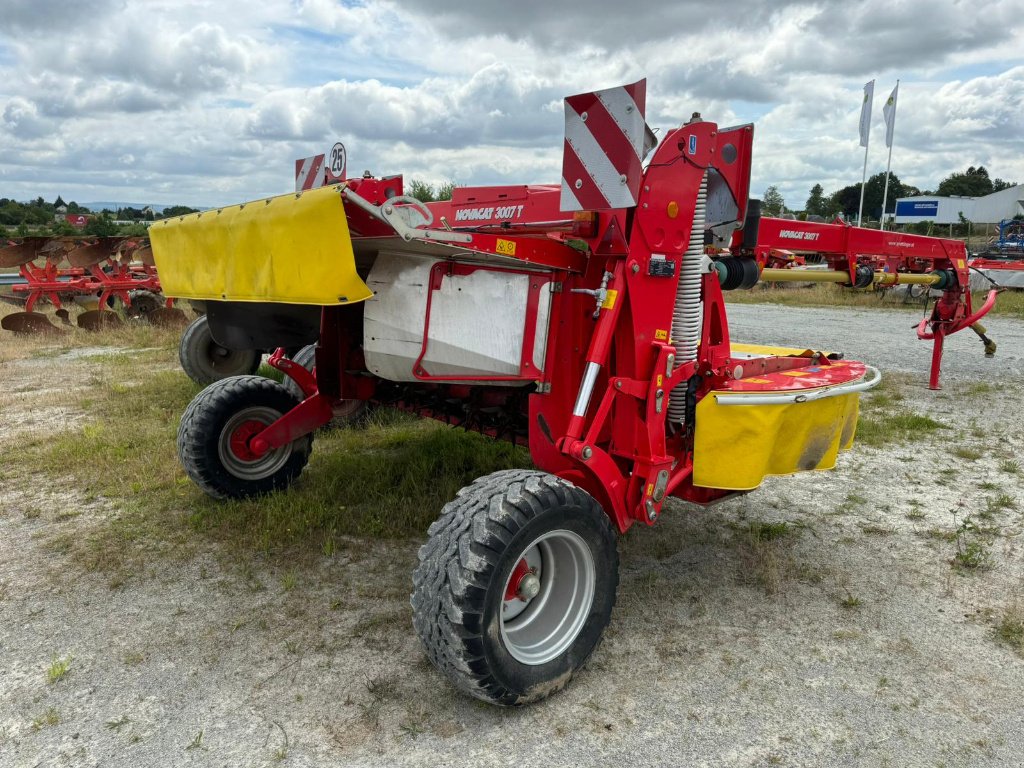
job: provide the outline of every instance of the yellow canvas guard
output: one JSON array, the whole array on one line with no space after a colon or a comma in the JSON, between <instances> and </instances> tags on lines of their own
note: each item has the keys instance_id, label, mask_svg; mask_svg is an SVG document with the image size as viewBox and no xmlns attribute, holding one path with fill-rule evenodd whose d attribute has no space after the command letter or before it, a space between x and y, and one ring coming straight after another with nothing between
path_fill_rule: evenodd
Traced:
<instances>
[{"instance_id":1,"label":"yellow canvas guard","mask_svg":"<svg viewBox=\"0 0 1024 768\"><path fill-rule=\"evenodd\" d=\"M335 305L366 301L373 294L356 272L351 241L339 186L331 186L305 192L290 194L156 222L148 229L163 293L174 298L229 301Z\"/></svg>"},{"instance_id":2,"label":"yellow canvas guard","mask_svg":"<svg viewBox=\"0 0 1024 768\"><path fill-rule=\"evenodd\" d=\"M799 403L760 405L721 405L711 392L697 404L693 482L695 486L731 490L748 490L758 487L767 475L786 475L808 470L826 470L834 467L839 450L849 448L853 441L858 417L859 393L853 393ZM729 398L743 398L740 394L729 392Z\"/></svg>"}]
</instances>

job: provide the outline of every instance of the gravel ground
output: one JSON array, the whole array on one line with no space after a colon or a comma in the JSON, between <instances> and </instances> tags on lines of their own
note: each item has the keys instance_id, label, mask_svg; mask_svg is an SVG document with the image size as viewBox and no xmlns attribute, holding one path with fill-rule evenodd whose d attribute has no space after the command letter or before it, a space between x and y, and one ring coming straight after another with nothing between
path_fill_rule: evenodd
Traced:
<instances>
[{"instance_id":1,"label":"gravel ground","mask_svg":"<svg viewBox=\"0 0 1024 768\"><path fill-rule=\"evenodd\" d=\"M0 479L0 766L664 765L669 766L1020 766L1024 752L1024 659L997 641L994 626L1023 596L1020 544L1024 503L1020 476L1002 468L1024 452L1024 322L996 319L987 324L1000 346L998 358L986 360L971 333L948 340L943 393L926 390L930 346L915 339L907 312L731 307L734 339L839 350L897 375L908 410L930 414L949 427L892 448L854 447L833 471L769 480L756 492L705 510L677 503L654 529L635 529L621 539L622 577L612 626L590 665L565 692L529 709L500 710L460 697L427 664L410 627L409 578L418 542L352 541L331 557L315 556L291 569L256 556L240 569L209 544L185 562L154 561L124 583L82 570L52 545L54 535L80 535L116 510L110 502L85 498L74 490L50 491L36 479ZM1 363L0 457L25 433L78 422L73 408L45 409L39 389L59 371L63 382L74 382L89 363L81 359L29 359ZM951 567L956 522L971 514L993 530L983 541L991 567L967 572ZM750 534L750 525L785 522L783 534L767 542ZM53 660L71 658L68 674L52 684L46 679ZM977 459L951 454L955 445L977 450ZM979 379L995 385L991 392L976 392Z\"/></svg>"}]
</instances>

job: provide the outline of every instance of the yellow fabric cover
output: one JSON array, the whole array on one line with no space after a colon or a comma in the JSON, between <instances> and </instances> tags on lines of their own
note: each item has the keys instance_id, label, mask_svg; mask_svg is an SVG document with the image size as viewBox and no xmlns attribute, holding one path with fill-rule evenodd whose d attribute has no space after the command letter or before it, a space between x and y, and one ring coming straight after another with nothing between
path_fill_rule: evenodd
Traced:
<instances>
[{"instance_id":1,"label":"yellow fabric cover","mask_svg":"<svg viewBox=\"0 0 1024 768\"><path fill-rule=\"evenodd\" d=\"M730 345L732 352L752 354L762 356L808 357L813 354L813 350L774 346L760 345L732 342ZM822 353L826 355L829 353Z\"/></svg>"},{"instance_id":2,"label":"yellow fabric cover","mask_svg":"<svg viewBox=\"0 0 1024 768\"><path fill-rule=\"evenodd\" d=\"M332 305L355 303L368 299L373 294L357 274L347 221L338 185L292 194L156 222L148 229L163 293L176 298L235 301Z\"/></svg>"},{"instance_id":3,"label":"yellow fabric cover","mask_svg":"<svg viewBox=\"0 0 1024 768\"><path fill-rule=\"evenodd\" d=\"M858 417L859 394L854 393L801 403L770 405L721 405L711 392L697 404L693 482L695 486L731 490L749 490L757 487L767 475L787 475L801 471L830 469L834 467L839 450L849 448L853 441ZM729 393L729 398L743 398L741 394Z\"/></svg>"}]
</instances>

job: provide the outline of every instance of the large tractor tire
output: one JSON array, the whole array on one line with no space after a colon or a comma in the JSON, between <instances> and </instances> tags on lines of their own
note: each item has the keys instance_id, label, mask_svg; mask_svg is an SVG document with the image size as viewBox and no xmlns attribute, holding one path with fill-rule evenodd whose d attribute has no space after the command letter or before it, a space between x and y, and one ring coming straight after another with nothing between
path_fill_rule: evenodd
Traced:
<instances>
[{"instance_id":1,"label":"large tractor tire","mask_svg":"<svg viewBox=\"0 0 1024 768\"><path fill-rule=\"evenodd\" d=\"M253 374L258 370L262 357L260 350L230 350L218 344L213 338L206 315L201 315L188 326L181 339L179 346L179 359L184 372L196 383L206 385L233 376Z\"/></svg>"},{"instance_id":2,"label":"large tractor tire","mask_svg":"<svg viewBox=\"0 0 1024 768\"><path fill-rule=\"evenodd\" d=\"M420 551L412 598L414 626L432 663L459 689L479 699L499 705L521 705L537 701L563 688L597 648L612 613L618 580L618 559L615 533L606 514L590 495L563 479L530 469L495 472L462 489L429 530L429 539Z\"/></svg>"},{"instance_id":3,"label":"large tractor tire","mask_svg":"<svg viewBox=\"0 0 1024 768\"><path fill-rule=\"evenodd\" d=\"M335 427L343 427L354 423L365 413L367 402L360 400L344 400L333 408L333 417L328 426ZM291 357L292 361L304 367L312 373L315 365L315 356L316 344L304 347ZM283 384L293 395L301 400L303 396L301 389L295 381L286 375Z\"/></svg>"},{"instance_id":4,"label":"large tractor tire","mask_svg":"<svg viewBox=\"0 0 1024 768\"><path fill-rule=\"evenodd\" d=\"M178 458L189 477L210 496L217 498L245 498L284 489L299 475L308 461L313 435L308 435L257 457L248 445L253 437L300 402L277 382L259 376L241 376L214 382L193 399L183 414L177 436Z\"/></svg>"}]
</instances>

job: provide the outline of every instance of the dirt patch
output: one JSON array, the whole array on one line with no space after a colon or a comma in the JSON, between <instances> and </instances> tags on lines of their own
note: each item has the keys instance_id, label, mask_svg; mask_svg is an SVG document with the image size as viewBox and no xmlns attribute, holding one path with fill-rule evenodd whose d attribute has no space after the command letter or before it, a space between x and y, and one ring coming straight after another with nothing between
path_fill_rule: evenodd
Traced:
<instances>
[{"instance_id":1,"label":"dirt patch","mask_svg":"<svg viewBox=\"0 0 1024 768\"><path fill-rule=\"evenodd\" d=\"M909 433L843 454L836 470L769 480L755 492L706 510L675 502L655 528L633 530L621 540L621 584L612 626L589 666L566 691L532 708L500 711L458 695L426 662L411 629L408 595L418 541L340 540L330 553L228 551L199 534L187 558L143 557L128 580L82 568L63 545L107 524L122 511L116 499L95 498L38 473L0 479L0 765L595 765L1018 765L1022 748L1024 661L996 632L1005 614L1021 601L1024 507L1019 460L1024 453L1024 323L997 319L988 324L1001 356L987 361L966 333L949 340L942 393L925 389L929 347L914 338L902 313L734 307L730 309L734 339L834 348L879 366L891 380L886 407L865 405L865 418L884 419L890 413L928 415L941 427ZM47 404L107 369L103 359L23 358L5 362L1 450L56 428ZM986 556L972 565L958 563L957 553L973 546ZM65 423L80 416L66 403Z\"/></svg>"}]
</instances>

